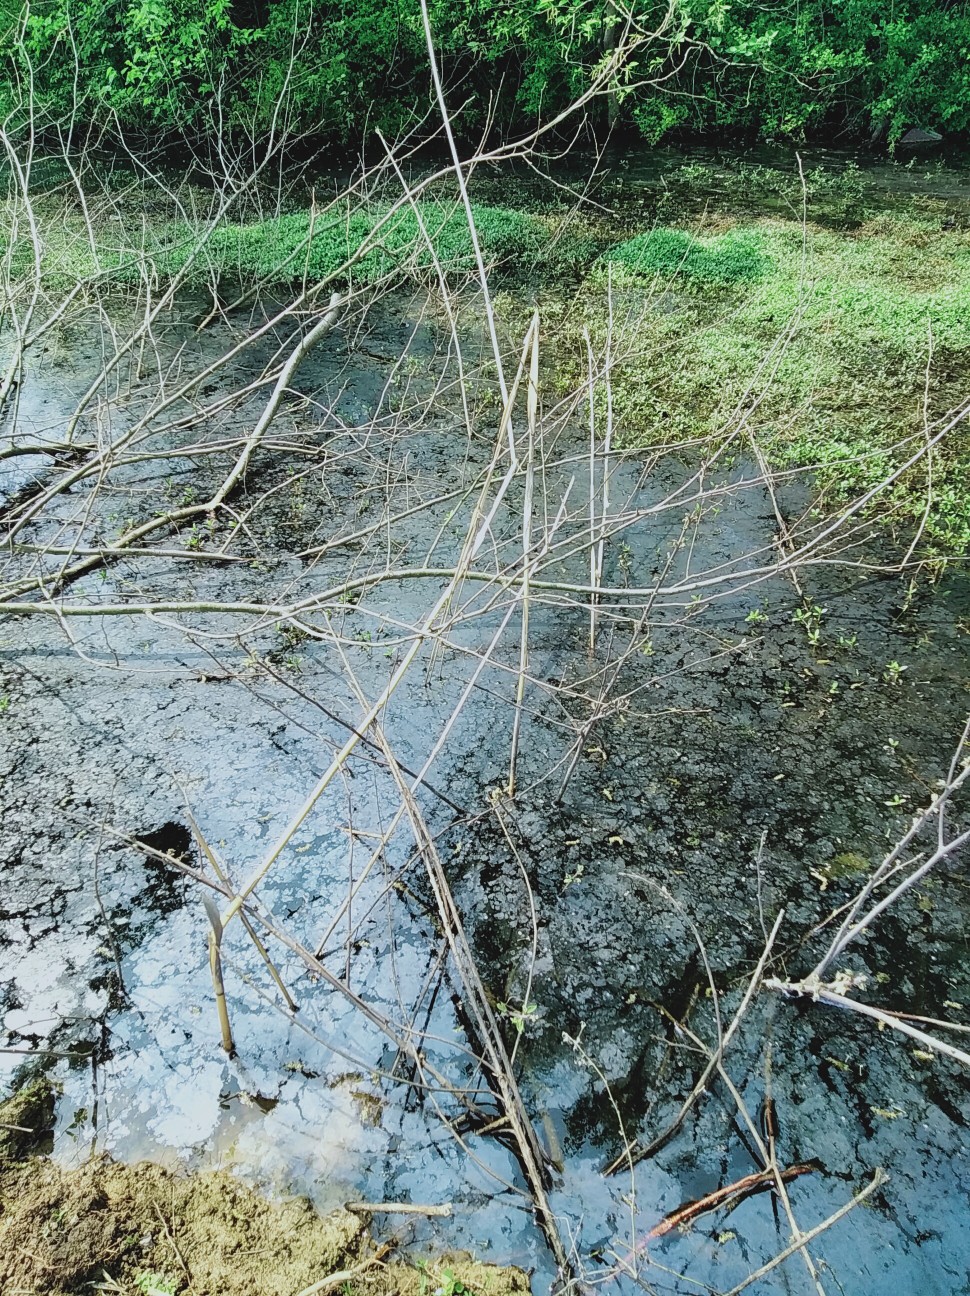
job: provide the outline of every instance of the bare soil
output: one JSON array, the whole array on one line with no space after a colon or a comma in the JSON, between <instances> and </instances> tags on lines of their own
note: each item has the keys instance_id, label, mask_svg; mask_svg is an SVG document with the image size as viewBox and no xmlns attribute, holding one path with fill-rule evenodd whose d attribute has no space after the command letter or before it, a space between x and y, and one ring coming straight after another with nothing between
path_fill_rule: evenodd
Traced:
<instances>
[{"instance_id":1,"label":"bare soil","mask_svg":"<svg viewBox=\"0 0 970 1296\"><path fill-rule=\"evenodd\" d=\"M224 1172L177 1174L153 1164L120 1165L105 1157L68 1171L36 1152L53 1126L54 1093L46 1081L34 1081L0 1108L0 1290L7 1296L66 1296L94 1291L147 1296L310 1296L332 1290L355 1296L418 1296L438 1290L506 1296L530 1290L524 1271L481 1264L464 1255L440 1256L415 1266L389 1258L394 1248L385 1243L378 1249L369 1236L366 1219L342 1209L321 1218L304 1198L271 1203Z\"/></svg>"}]
</instances>

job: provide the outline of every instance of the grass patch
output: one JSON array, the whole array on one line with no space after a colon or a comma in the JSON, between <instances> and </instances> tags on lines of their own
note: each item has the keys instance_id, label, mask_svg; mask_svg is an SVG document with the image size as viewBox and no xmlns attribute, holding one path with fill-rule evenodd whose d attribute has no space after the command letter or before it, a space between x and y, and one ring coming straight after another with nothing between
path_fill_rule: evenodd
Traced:
<instances>
[{"instance_id":1,"label":"grass patch","mask_svg":"<svg viewBox=\"0 0 970 1296\"><path fill-rule=\"evenodd\" d=\"M662 227L637 236L620 244L605 255L603 261L639 275L671 277L676 276L705 285L727 285L753 282L763 278L771 267L759 232L750 230L731 231L715 239L702 239L687 231Z\"/></svg>"},{"instance_id":2,"label":"grass patch","mask_svg":"<svg viewBox=\"0 0 970 1296\"><path fill-rule=\"evenodd\" d=\"M965 397L970 373L970 236L912 217L881 216L848 233L776 218L747 221L712 239L684 230L656 230L620 245L600 260L584 286L580 309L553 301L543 308L547 328L559 318L560 337L546 344L546 355L556 355L556 382L563 391L582 380L585 370L583 324L602 347L606 329L605 266L613 266L614 336L613 403L619 442L629 448L696 443L736 428L738 410L752 410L746 426L776 466L819 465L817 480L824 496L836 503L876 484L914 452L924 437L924 391L929 363L929 418L938 418ZM923 462L880 498L874 512L907 528L922 519L929 489L931 504L924 538L937 556L970 552L970 439L961 425L933 453L931 478Z\"/></svg>"},{"instance_id":3,"label":"grass patch","mask_svg":"<svg viewBox=\"0 0 970 1296\"><path fill-rule=\"evenodd\" d=\"M181 273L189 284L209 284L213 279L278 287L304 281L371 285L400 275L432 272L436 258L448 276L468 275L476 269L474 250L463 208L442 202L428 202L394 211L387 205L316 216L304 211L250 224L223 224L213 230L168 221L133 224L132 232L118 219L97 224L93 241L70 207L51 205L42 226L42 273L46 285L56 291L95 274L120 285L136 282L146 269L164 280ZM487 266L524 270L541 261L548 242L548 227L537 216L480 204L473 209L480 246ZM33 251L28 238L18 238L11 249L13 278L27 281L33 272Z\"/></svg>"},{"instance_id":4,"label":"grass patch","mask_svg":"<svg viewBox=\"0 0 970 1296\"><path fill-rule=\"evenodd\" d=\"M449 275L469 274L475 270L474 249L463 209L449 204L428 202L394 211L380 207L339 215L327 214L314 220L308 213L298 213L251 225L227 226L216 231L207 248L207 259L218 274L271 283L288 283L305 277L312 282L349 277L359 284L373 284L403 272L418 273L433 270L436 258ZM536 217L487 205L473 209L482 254L488 266L522 266L539 258L544 242L544 227ZM164 270L181 269L177 252L161 263Z\"/></svg>"}]
</instances>

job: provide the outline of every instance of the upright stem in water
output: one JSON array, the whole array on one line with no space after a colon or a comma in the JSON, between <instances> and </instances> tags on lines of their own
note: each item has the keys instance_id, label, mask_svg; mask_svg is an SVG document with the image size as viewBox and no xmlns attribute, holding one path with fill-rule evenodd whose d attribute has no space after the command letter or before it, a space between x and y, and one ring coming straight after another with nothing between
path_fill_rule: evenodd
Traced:
<instances>
[{"instance_id":1,"label":"upright stem in water","mask_svg":"<svg viewBox=\"0 0 970 1296\"><path fill-rule=\"evenodd\" d=\"M222 970L221 955L221 941L223 933L223 927L217 906L209 896L203 896L203 902L210 922L209 945L209 960L219 1020L222 1046L229 1057L235 1056L236 1051L229 1017Z\"/></svg>"},{"instance_id":2,"label":"upright stem in water","mask_svg":"<svg viewBox=\"0 0 970 1296\"><path fill-rule=\"evenodd\" d=\"M529 650L529 622L530 592L529 585L532 513L533 509L535 440L537 424L539 314L535 311L531 326L531 354L529 379L527 391L527 433L528 441L526 458L522 532L523 566L521 599L522 605L519 668L511 745L508 793L510 797L516 794L516 769Z\"/></svg>"}]
</instances>

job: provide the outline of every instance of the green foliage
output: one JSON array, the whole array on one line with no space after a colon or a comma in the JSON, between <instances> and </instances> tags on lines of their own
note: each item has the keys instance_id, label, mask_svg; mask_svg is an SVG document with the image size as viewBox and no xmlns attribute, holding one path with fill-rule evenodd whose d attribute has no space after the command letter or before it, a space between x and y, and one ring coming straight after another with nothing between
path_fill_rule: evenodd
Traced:
<instances>
[{"instance_id":1,"label":"green foliage","mask_svg":"<svg viewBox=\"0 0 970 1296\"><path fill-rule=\"evenodd\" d=\"M462 1282L450 1267L444 1267L438 1272L433 1271L427 1261L419 1259L415 1264L421 1275L419 1287L420 1296L473 1296L471 1289Z\"/></svg>"},{"instance_id":2,"label":"green foliage","mask_svg":"<svg viewBox=\"0 0 970 1296\"><path fill-rule=\"evenodd\" d=\"M878 127L891 142L911 125L934 125L947 130L965 130L970 123L970 65L965 52L970 44L970 14L963 4L941 4L934 0L897 0L891 7L873 0L812 0L795 8L784 0L740 0L728 5L721 0L680 0L688 35L708 51L707 75L694 104L694 121L707 129L722 128L770 137L803 137L846 125L862 134Z\"/></svg>"},{"instance_id":3,"label":"green foliage","mask_svg":"<svg viewBox=\"0 0 970 1296\"><path fill-rule=\"evenodd\" d=\"M138 1292L145 1296L174 1296L178 1288L178 1281L172 1276L150 1271L141 1271L135 1275L134 1284Z\"/></svg>"},{"instance_id":4,"label":"green foliage","mask_svg":"<svg viewBox=\"0 0 970 1296\"><path fill-rule=\"evenodd\" d=\"M378 127L391 138L420 125L433 105L419 0L346 0L340 5L308 0L136 0L109 6L97 0L37 0L29 9L22 43L13 42L12 65L0 98L13 103L29 69L48 120L74 117L112 127L204 137L243 128L259 137L273 123L346 144L370 138ZM629 8L632 34L657 32L613 73L609 99L590 106L594 115L636 126L651 145L674 131L798 139L836 131L864 135L876 128L892 143L910 125L934 125L949 133L970 128L970 12L965 5L930 0L804 0L671 0L633 0ZM598 0L428 0L433 37L461 133L473 139L490 120L497 129L523 128L558 112L601 72L628 7ZM0 40L21 11L11 0L0 0Z\"/></svg>"},{"instance_id":5,"label":"green foliage","mask_svg":"<svg viewBox=\"0 0 970 1296\"><path fill-rule=\"evenodd\" d=\"M632 240L604 258L587 280L580 312L571 305L543 304L543 324L552 336L545 346L563 393L582 383L586 372L584 325L601 348L606 335L605 265L612 261L614 298L612 398L616 438L627 447L690 445L734 434L741 411L751 411L742 426L777 467L812 467L824 502L841 503L882 483L925 443L924 399L929 360L929 400L925 413L932 424L963 400L970 371L970 239L924 219L881 216L852 231L826 230L790 219L752 219L717 238L692 237L687 231L657 230ZM909 531L922 524L923 551L945 556L970 552L970 443L960 423L931 454L879 493L869 512Z\"/></svg>"},{"instance_id":6,"label":"green foliage","mask_svg":"<svg viewBox=\"0 0 970 1296\"><path fill-rule=\"evenodd\" d=\"M661 93L657 93L634 103L631 112L632 118L640 133L649 144L656 145L666 136L687 124L690 119L689 106L683 101Z\"/></svg>"},{"instance_id":7,"label":"green foliage","mask_svg":"<svg viewBox=\"0 0 970 1296\"><path fill-rule=\"evenodd\" d=\"M527 1025L535 1021L538 1010L538 1005L532 1002L524 1001L520 1009L516 1009L502 1002L496 1004L499 1014L510 1022L519 1035L523 1034Z\"/></svg>"},{"instance_id":8,"label":"green foliage","mask_svg":"<svg viewBox=\"0 0 970 1296\"><path fill-rule=\"evenodd\" d=\"M127 126L185 131L201 121L203 108L239 64L253 33L233 23L232 0L206 0L201 5L189 0L137 0L125 6L107 6L83 0L44 0L30 9L22 40L12 53L21 71L33 69L41 114L105 122L111 115Z\"/></svg>"},{"instance_id":9,"label":"green foliage","mask_svg":"<svg viewBox=\"0 0 970 1296\"><path fill-rule=\"evenodd\" d=\"M770 267L760 237L755 231L733 231L713 240L703 240L685 231L667 228L650 231L621 244L604 258L640 275L682 276L687 279L709 284L728 284L753 282L763 277Z\"/></svg>"},{"instance_id":10,"label":"green foliage","mask_svg":"<svg viewBox=\"0 0 970 1296\"><path fill-rule=\"evenodd\" d=\"M280 122L320 137L355 143L378 128L392 138L422 122L433 101L419 0L390 5L383 0L354 0L337 6L315 0L136 0L124 6L106 6L94 0L40 0L30 11L22 44L13 57L22 77L28 67L43 70L37 82L43 106L52 118L71 115L144 131L158 126L197 137L242 127L258 136ZM573 0L565 6L545 0L495 4L480 0L428 0L437 51L449 84L462 83L460 131L476 133L497 107L500 123L556 108L585 87L589 67L584 59L599 59L604 10L602 0ZM497 105L493 95L500 84L504 92Z\"/></svg>"}]
</instances>

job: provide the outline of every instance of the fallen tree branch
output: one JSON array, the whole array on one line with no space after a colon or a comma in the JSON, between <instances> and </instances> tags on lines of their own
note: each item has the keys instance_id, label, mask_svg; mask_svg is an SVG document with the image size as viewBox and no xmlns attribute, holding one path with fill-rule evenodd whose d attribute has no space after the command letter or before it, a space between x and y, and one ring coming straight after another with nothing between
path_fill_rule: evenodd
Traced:
<instances>
[{"instance_id":1,"label":"fallen tree branch","mask_svg":"<svg viewBox=\"0 0 970 1296\"><path fill-rule=\"evenodd\" d=\"M735 1198L739 1201L757 1192L775 1187L775 1176L772 1169L753 1173L697 1199L683 1204L670 1213L647 1233L637 1252L648 1241L657 1239L678 1228L691 1223L700 1216ZM782 1182L788 1183L801 1176L815 1172L815 1166L800 1164L778 1172ZM631 1260L636 1252L632 1252L626 1259Z\"/></svg>"},{"instance_id":2,"label":"fallen tree branch","mask_svg":"<svg viewBox=\"0 0 970 1296\"><path fill-rule=\"evenodd\" d=\"M829 983L822 982L811 977L799 982L784 981L776 978L767 978L764 983L765 988L782 994L790 998L806 998L859 1013L912 1038L923 1047L948 1057L964 1066L970 1068L970 1054L940 1040L913 1026L906 1020L897 1015L858 1001L842 993L839 987L851 984L851 977Z\"/></svg>"},{"instance_id":3,"label":"fallen tree branch","mask_svg":"<svg viewBox=\"0 0 970 1296\"><path fill-rule=\"evenodd\" d=\"M877 1168L871 1182L848 1202L821 1223L801 1236L800 1240L791 1244L771 1260L752 1273L723 1296L739 1296L739 1293L772 1271L807 1243L821 1235L869 1197L888 1180L889 1176L882 1168Z\"/></svg>"}]
</instances>

